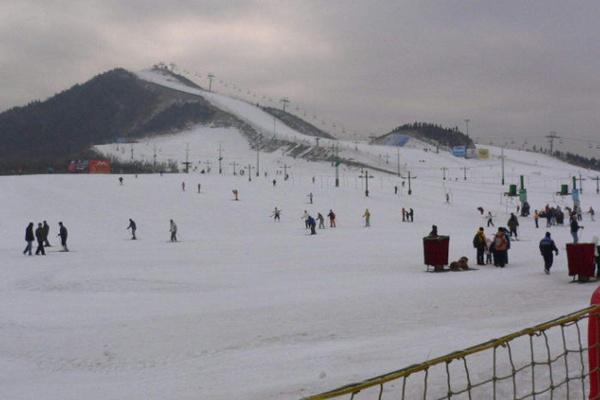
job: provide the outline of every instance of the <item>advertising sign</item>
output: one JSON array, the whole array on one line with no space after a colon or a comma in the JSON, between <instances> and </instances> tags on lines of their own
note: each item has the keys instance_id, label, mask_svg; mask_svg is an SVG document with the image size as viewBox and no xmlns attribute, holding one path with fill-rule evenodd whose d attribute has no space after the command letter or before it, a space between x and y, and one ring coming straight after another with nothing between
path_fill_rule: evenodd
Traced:
<instances>
[{"instance_id":1,"label":"advertising sign","mask_svg":"<svg viewBox=\"0 0 600 400\"><path fill-rule=\"evenodd\" d=\"M109 160L90 160L89 163L89 173L111 173L111 165Z\"/></svg>"},{"instance_id":2,"label":"advertising sign","mask_svg":"<svg viewBox=\"0 0 600 400\"><path fill-rule=\"evenodd\" d=\"M456 157L460 157L465 158L466 156L466 146L454 146L452 149L452 154Z\"/></svg>"},{"instance_id":3,"label":"advertising sign","mask_svg":"<svg viewBox=\"0 0 600 400\"><path fill-rule=\"evenodd\" d=\"M489 149L485 148L478 148L477 151L477 158L481 160L489 160L490 158L490 153Z\"/></svg>"}]
</instances>

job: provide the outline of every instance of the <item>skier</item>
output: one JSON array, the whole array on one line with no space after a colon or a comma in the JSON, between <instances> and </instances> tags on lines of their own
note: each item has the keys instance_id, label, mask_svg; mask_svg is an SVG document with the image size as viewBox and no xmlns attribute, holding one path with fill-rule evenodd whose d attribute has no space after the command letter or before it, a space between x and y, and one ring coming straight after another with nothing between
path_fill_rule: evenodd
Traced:
<instances>
[{"instance_id":1,"label":"skier","mask_svg":"<svg viewBox=\"0 0 600 400\"><path fill-rule=\"evenodd\" d=\"M280 221L280 218L281 210L279 210L276 206L273 212L272 216L274 219L274 221Z\"/></svg>"},{"instance_id":2,"label":"skier","mask_svg":"<svg viewBox=\"0 0 600 400\"><path fill-rule=\"evenodd\" d=\"M546 274L550 274L550 269L553 263L553 252L558 256L558 250L554 242L551 238L550 232L546 232L545 237L540 241L539 248L544 260L544 270Z\"/></svg>"},{"instance_id":3,"label":"skier","mask_svg":"<svg viewBox=\"0 0 600 400\"><path fill-rule=\"evenodd\" d=\"M482 216L484 213L484 209L480 206L478 207L477 208L477 209L480 213Z\"/></svg>"},{"instance_id":4,"label":"skier","mask_svg":"<svg viewBox=\"0 0 600 400\"><path fill-rule=\"evenodd\" d=\"M37 241L37 248L35 254L38 255L47 255L45 254L44 245L43 230L42 223L38 223L38 227L35 231L35 237Z\"/></svg>"},{"instance_id":5,"label":"skier","mask_svg":"<svg viewBox=\"0 0 600 400\"><path fill-rule=\"evenodd\" d=\"M170 242L176 242L177 240L176 233L177 235L177 226L173 220L171 218L170 221L170 227L169 231L171 234Z\"/></svg>"},{"instance_id":6,"label":"skier","mask_svg":"<svg viewBox=\"0 0 600 400\"><path fill-rule=\"evenodd\" d=\"M48 240L48 236L49 234L50 228L47 222L47 221L44 220L43 223L43 232L44 246L47 247L51 247L51 246Z\"/></svg>"},{"instance_id":7,"label":"skier","mask_svg":"<svg viewBox=\"0 0 600 400\"><path fill-rule=\"evenodd\" d=\"M118 179L121 186L122 184L123 186L123 178L121 175Z\"/></svg>"},{"instance_id":8,"label":"skier","mask_svg":"<svg viewBox=\"0 0 600 400\"><path fill-rule=\"evenodd\" d=\"M589 211L588 211L590 215L591 221L594 221L595 212L593 208L591 207L593 206L590 206Z\"/></svg>"},{"instance_id":9,"label":"skier","mask_svg":"<svg viewBox=\"0 0 600 400\"><path fill-rule=\"evenodd\" d=\"M534 210L534 212L533 216L536 228L537 230L539 227L539 218L540 216L538 210Z\"/></svg>"},{"instance_id":10,"label":"skier","mask_svg":"<svg viewBox=\"0 0 600 400\"><path fill-rule=\"evenodd\" d=\"M477 250L477 265L485 265L484 260L484 253L487 247L486 242L486 238L484 232L484 228L480 227L473 239L473 245Z\"/></svg>"},{"instance_id":11,"label":"skier","mask_svg":"<svg viewBox=\"0 0 600 400\"><path fill-rule=\"evenodd\" d=\"M394 194L397 195L398 193L398 187L396 184L394 187Z\"/></svg>"},{"instance_id":12,"label":"skier","mask_svg":"<svg viewBox=\"0 0 600 400\"><path fill-rule=\"evenodd\" d=\"M510 231L509 235L512 237L513 235L516 239L518 237L517 230L518 225L519 225L517 217L514 213L510 213L512 214L507 222L507 226L508 226Z\"/></svg>"},{"instance_id":13,"label":"skier","mask_svg":"<svg viewBox=\"0 0 600 400\"><path fill-rule=\"evenodd\" d=\"M200 193L201 191L201 185L202 184L198 183L197 188L197 193Z\"/></svg>"},{"instance_id":14,"label":"skier","mask_svg":"<svg viewBox=\"0 0 600 400\"><path fill-rule=\"evenodd\" d=\"M446 196L446 203L448 203L449 205L450 201L450 197L449 193L446 193L445 198Z\"/></svg>"},{"instance_id":15,"label":"skier","mask_svg":"<svg viewBox=\"0 0 600 400\"><path fill-rule=\"evenodd\" d=\"M402 222L406 222L407 218L407 213L405 208L403 206L402 211Z\"/></svg>"},{"instance_id":16,"label":"skier","mask_svg":"<svg viewBox=\"0 0 600 400\"><path fill-rule=\"evenodd\" d=\"M25 236L25 240L27 243L27 245L23 252L23 254L29 253L28 254L30 257L32 254L32 242L33 242L35 238L33 228L35 223L31 222L27 225Z\"/></svg>"},{"instance_id":17,"label":"skier","mask_svg":"<svg viewBox=\"0 0 600 400\"><path fill-rule=\"evenodd\" d=\"M317 213L317 219L319 222L318 228L321 229L325 229L324 220L324 218L322 214L321 213Z\"/></svg>"},{"instance_id":18,"label":"skier","mask_svg":"<svg viewBox=\"0 0 600 400\"><path fill-rule=\"evenodd\" d=\"M316 234L315 226L316 228L316 222L314 218L312 216L308 215L307 222L307 224L310 229L311 233L309 234L314 235Z\"/></svg>"},{"instance_id":19,"label":"skier","mask_svg":"<svg viewBox=\"0 0 600 400\"><path fill-rule=\"evenodd\" d=\"M234 201L238 201L239 199L238 194L239 196L239 193L237 189L233 189L232 192L234 196Z\"/></svg>"},{"instance_id":20,"label":"skier","mask_svg":"<svg viewBox=\"0 0 600 400\"><path fill-rule=\"evenodd\" d=\"M313 195L311 191L308 196L309 200L309 203L312 204L313 204Z\"/></svg>"},{"instance_id":21,"label":"skier","mask_svg":"<svg viewBox=\"0 0 600 400\"><path fill-rule=\"evenodd\" d=\"M277 182L276 179L273 179L272 183L273 187L275 187Z\"/></svg>"},{"instance_id":22,"label":"skier","mask_svg":"<svg viewBox=\"0 0 600 400\"><path fill-rule=\"evenodd\" d=\"M61 239L61 244L63 248L63 250L61 251L67 252L69 251L67 247L67 242L68 232L66 227L64 226L62 222L59 222L59 233L58 235Z\"/></svg>"},{"instance_id":23,"label":"skier","mask_svg":"<svg viewBox=\"0 0 600 400\"><path fill-rule=\"evenodd\" d=\"M182 191L185 191L185 181L183 181L181 185Z\"/></svg>"},{"instance_id":24,"label":"skier","mask_svg":"<svg viewBox=\"0 0 600 400\"><path fill-rule=\"evenodd\" d=\"M494 227L495 226L493 222L493 217L491 211L488 211L487 220L487 227L493 226L491 227Z\"/></svg>"},{"instance_id":25,"label":"skier","mask_svg":"<svg viewBox=\"0 0 600 400\"><path fill-rule=\"evenodd\" d=\"M370 227L370 217L371 215L368 209L368 208L364 211L363 217L365 220L365 227Z\"/></svg>"},{"instance_id":26,"label":"skier","mask_svg":"<svg viewBox=\"0 0 600 400\"><path fill-rule=\"evenodd\" d=\"M411 208L410 207L408 214L407 212L407 216L410 220L410 222L414 222L414 210Z\"/></svg>"},{"instance_id":27,"label":"skier","mask_svg":"<svg viewBox=\"0 0 600 400\"><path fill-rule=\"evenodd\" d=\"M579 229L583 229L583 226L578 225L577 217L574 213L571 217L570 227L570 231L573 238L573 243L576 244L578 243L578 233Z\"/></svg>"},{"instance_id":28,"label":"skier","mask_svg":"<svg viewBox=\"0 0 600 400\"><path fill-rule=\"evenodd\" d=\"M308 210L304 210L304 212L301 218L299 219L304 220L305 224L305 229L309 229L308 219L309 215L307 211Z\"/></svg>"},{"instance_id":29,"label":"skier","mask_svg":"<svg viewBox=\"0 0 600 400\"><path fill-rule=\"evenodd\" d=\"M136 236L135 234L137 227L135 221L130 218L129 219L129 224L126 230L131 229L131 233L132 235L131 240L136 240Z\"/></svg>"},{"instance_id":30,"label":"skier","mask_svg":"<svg viewBox=\"0 0 600 400\"><path fill-rule=\"evenodd\" d=\"M499 228L496 234L493 242L494 252L494 264L498 267L504 268L507 262L508 240L503 229Z\"/></svg>"},{"instance_id":31,"label":"skier","mask_svg":"<svg viewBox=\"0 0 600 400\"><path fill-rule=\"evenodd\" d=\"M336 226L336 215L331 208L330 211L327 216L328 216L331 228L335 228Z\"/></svg>"}]
</instances>

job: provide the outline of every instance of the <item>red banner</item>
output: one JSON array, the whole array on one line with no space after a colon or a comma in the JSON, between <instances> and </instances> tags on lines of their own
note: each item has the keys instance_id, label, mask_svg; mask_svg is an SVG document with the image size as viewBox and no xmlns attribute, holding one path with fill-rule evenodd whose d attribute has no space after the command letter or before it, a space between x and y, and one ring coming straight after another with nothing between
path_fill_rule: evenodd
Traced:
<instances>
[{"instance_id":1,"label":"red banner","mask_svg":"<svg viewBox=\"0 0 600 400\"><path fill-rule=\"evenodd\" d=\"M111 173L111 165L109 160L90 160L89 163L89 173Z\"/></svg>"}]
</instances>

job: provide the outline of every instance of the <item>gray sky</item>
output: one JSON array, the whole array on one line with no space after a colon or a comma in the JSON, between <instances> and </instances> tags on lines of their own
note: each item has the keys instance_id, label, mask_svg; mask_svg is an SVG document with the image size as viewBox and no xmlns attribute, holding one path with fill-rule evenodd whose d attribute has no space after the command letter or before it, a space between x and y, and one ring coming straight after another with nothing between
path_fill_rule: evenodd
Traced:
<instances>
[{"instance_id":1,"label":"gray sky","mask_svg":"<svg viewBox=\"0 0 600 400\"><path fill-rule=\"evenodd\" d=\"M0 0L0 75L1 79L0 110L44 98L116 66L138 71L160 61L171 62L205 77L208 72L248 90L277 99L287 96L295 106L325 121L337 136L342 125L349 134L382 134L406 122L429 121L465 129L464 118L470 118L469 133L485 142L536 140L551 131L576 140L563 141L588 147L587 139L600 141L600 1L422 1L232 1L152 0L56 1Z\"/></svg>"}]
</instances>

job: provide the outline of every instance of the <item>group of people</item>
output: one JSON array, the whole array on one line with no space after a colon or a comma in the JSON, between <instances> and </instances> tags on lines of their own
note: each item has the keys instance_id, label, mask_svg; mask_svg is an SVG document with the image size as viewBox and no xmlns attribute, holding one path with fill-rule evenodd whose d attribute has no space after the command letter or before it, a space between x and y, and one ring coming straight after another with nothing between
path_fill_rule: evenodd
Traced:
<instances>
[{"instance_id":1,"label":"group of people","mask_svg":"<svg viewBox=\"0 0 600 400\"><path fill-rule=\"evenodd\" d=\"M43 221L43 223L39 223L36 229L34 231L34 223L30 222L26 229L25 235L26 247L23 252L23 254L32 255L32 250L33 242L37 240L37 247L34 255L46 255L45 247L51 247L48 238L50 230L50 226L48 225L47 221ZM58 235L61 239L62 251L68 252L67 243L67 239L68 233L67 229L62 222L59 222L59 233Z\"/></svg>"},{"instance_id":2,"label":"group of people","mask_svg":"<svg viewBox=\"0 0 600 400\"><path fill-rule=\"evenodd\" d=\"M314 217L307 212L305 209L301 218L305 224L305 229L310 230L310 235L315 235L317 227L317 220L318 222L318 229L325 229L325 218L319 211L316 217ZM329 222L330 228L336 228L336 214L331 208L327 215ZM279 221L281 212L281 210L278 210L276 206L273 213L273 217L275 221Z\"/></svg>"},{"instance_id":3,"label":"group of people","mask_svg":"<svg viewBox=\"0 0 600 400\"><path fill-rule=\"evenodd\" d=\"M510 232L505 228L499 227L493 238L487 238L484 232L484 228L480 227L475 235L473 239L473 245L477 251L477 265L484 265L493 263L497 267L504 268L507 263L508 265L508 251L511 245L510 236Z\"/></svg>"},{"instance_id":4,"label":"group of people","mask_svg":"<svg viewBox=\"0 0 600 400\"><path fill-rule=\"evenodd\" d=\"M177 242L177 226L173 219L170 219L170 226L169 231L171 235L170 240L172 242ZM129 224L126 229L127 230L131 229L131 240L137 240L136 234L137 226L136 222L133 219L129 218Z\"/></svg>"}]
</instances>

